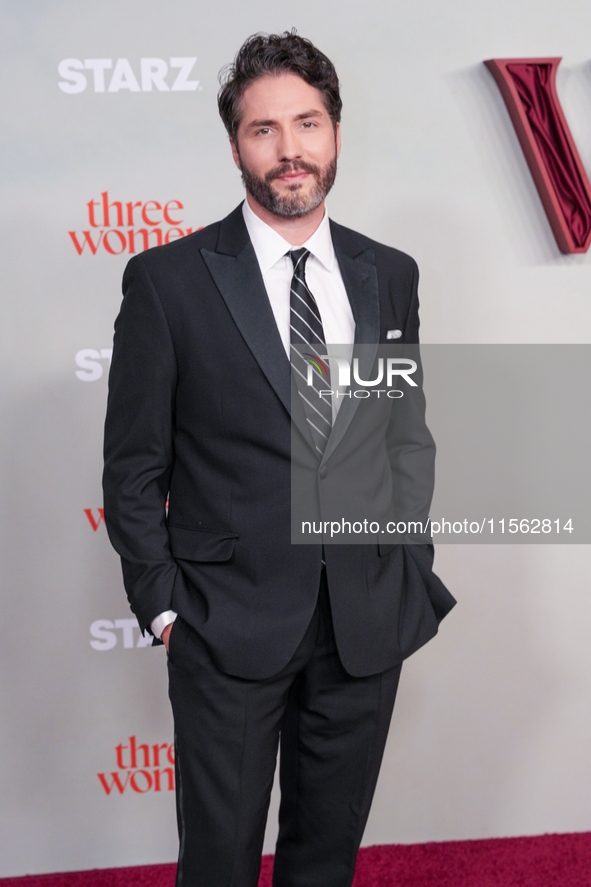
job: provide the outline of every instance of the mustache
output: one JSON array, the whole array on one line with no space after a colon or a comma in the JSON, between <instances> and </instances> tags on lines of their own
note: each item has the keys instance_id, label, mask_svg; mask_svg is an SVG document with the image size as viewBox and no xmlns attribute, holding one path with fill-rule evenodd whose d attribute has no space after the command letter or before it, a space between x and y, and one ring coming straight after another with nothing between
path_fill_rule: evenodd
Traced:
<instances>
[{"instance_id":1,"label":"mustache","mask_svg":"<svg viewBox=\"0 0 591 887\"><path fill-rule=\"evenodd\" d=\"M319 177L320 171L316 165L302 161L295 161L286 161L268 172L265 176L265 180L269 183L279 177L294 172L303 171Z\"/></svg>"}]
</instances>

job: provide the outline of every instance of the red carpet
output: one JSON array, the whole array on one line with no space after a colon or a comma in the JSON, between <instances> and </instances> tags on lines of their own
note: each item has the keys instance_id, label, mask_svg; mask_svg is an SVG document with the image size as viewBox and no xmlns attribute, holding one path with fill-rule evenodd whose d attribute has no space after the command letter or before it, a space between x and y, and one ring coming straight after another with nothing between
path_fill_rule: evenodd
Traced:
<instances>
[{"instance_id":1,"label":"red carpet","mask_svg":"<svg viewBox=\"0 0 591 887\"><path fill-rule=\"evenodd\" d=\"M591 887L591 833L572 834L405 845L390 845L365 848L360 851L353 887ZM0 887L173 887L175 866L170 864L0 879ZM271 887L272 857L264 857L259 887Z\"/></svg>"}]
</instances>

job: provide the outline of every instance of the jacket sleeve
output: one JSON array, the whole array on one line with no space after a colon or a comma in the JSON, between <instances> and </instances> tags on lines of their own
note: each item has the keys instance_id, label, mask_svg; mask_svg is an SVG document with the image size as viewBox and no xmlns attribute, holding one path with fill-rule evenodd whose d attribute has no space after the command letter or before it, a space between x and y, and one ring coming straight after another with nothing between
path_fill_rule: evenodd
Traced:
<instances>
[{"instance_id":1,"label":"jacket sleeve","mask_svg":"<svg viewBox=\"0 0 591 887\"><path fill-rule=\"evenodd\" d=\"M142 259L139 255L129 262L123 278L123 303L116 322L105 427L103 488L106 527L112 544L121 557L124 583L129 602L143 632L157 615L171 608L172 592L178 569L170 551L166 519L166 502L174 457L173 428L177 368L171 333L159 296Z\"/></svg>"},{"instance_id":2,"label":"jacket sleeve","mask_svg":"<svg viewBox=\"0 0 591 887\"><path fill-rule=\"evenodd\" d=\"M435 443L426 423L425 414L426 405L423 389L423 375L418 342L419 336L418 268L414 262L408 311L404 328L403 345L396 349L398 356L414 360L418 366L418 371L412 375L418 387L405 387L404 397L397 401L388 433L388 451L394 477L395 500L394 505L396 519L414 525L407 532L405 541L420 543L430 542L431 536L427 522L434 488Z\"/></svg>"}]
</instances>

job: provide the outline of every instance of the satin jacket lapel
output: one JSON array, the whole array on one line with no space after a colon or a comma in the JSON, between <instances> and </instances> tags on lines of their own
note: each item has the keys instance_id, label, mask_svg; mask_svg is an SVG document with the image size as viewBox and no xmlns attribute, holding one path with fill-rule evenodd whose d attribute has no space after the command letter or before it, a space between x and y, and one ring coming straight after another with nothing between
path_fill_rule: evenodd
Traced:
<instances>
[{"instance_id":1,"label":"satin jacket lapel","mask_svg":"<svg viewBox=\"0 0 591 887\"><path fill-rule=\"evenodd\" d=\"M284 350L268 298L256 256L244 223L240 206L229 216L223 220L216 252L202 249L201 253L218 288L239 330L266 377L287 410L291 414L291 378L290 365Z\"/></svg>"},{"instance_id":2,"label":"satin jacket lapel","mask_svg":"<svg viewBox=\"0 0 591 887\"><path fill-rule=\"evenodd\" d=\"M201 250L202 255L223 298L240 332L269 382L309 445L314 449L314 445L299 396L293 396L291 368L280 337L266 291L256 256L245 225L241 205L222 222L216 251Z\"/></svg>"},{"instance_id":3,"label":"satin jacket lapel","mask_svg":"<svg viewBox=\"0 0 591 887\"><path fill-rule=\"evenodd\" d=\"M378 281L373 251L368 248L353 258L340 250L336 233L333 229L333 239L337 258L355 321L355 334L353 356L359 358L359 376L363 379L369 378L378 346L380 325ZM343 438L359 405L359 399L352 397L345 397L340 407L322 459L324 464ZM360 354L356 345L365 345ZM351 385L352 389L359 386Z\"/></svg>"}]
</instances>

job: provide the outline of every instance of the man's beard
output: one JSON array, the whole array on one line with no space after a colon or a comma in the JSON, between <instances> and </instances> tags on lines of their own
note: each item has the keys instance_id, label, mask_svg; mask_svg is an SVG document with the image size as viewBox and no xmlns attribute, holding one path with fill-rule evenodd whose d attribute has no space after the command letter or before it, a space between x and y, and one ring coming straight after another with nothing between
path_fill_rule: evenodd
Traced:
<instances>
[{"instance_id":1,"label":"man's beard","mask_svg":"<svg viewBox=\"0 0 591 887\"><path fill-rule=\"evenodd\" d=\"M241 163L242 180L248 193L265 209L277 216L285 218L298 218L313 212L323 201L334 183L337 169L337 161L336 156L322 169L316 165L297 160L287 161L270 171L262 179ZM289 184L287 194L281 194L273 187L273 180L281 176L296 171L304 171L314 175L314 183L309 191L302 193L302 183Z\"/></svg>"}]
</instances>

